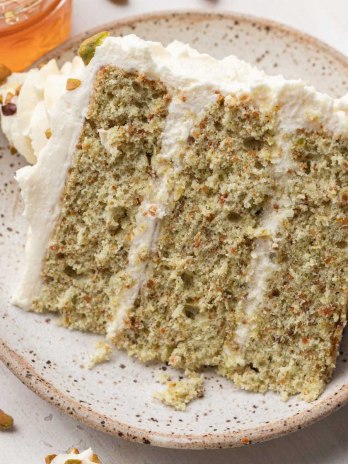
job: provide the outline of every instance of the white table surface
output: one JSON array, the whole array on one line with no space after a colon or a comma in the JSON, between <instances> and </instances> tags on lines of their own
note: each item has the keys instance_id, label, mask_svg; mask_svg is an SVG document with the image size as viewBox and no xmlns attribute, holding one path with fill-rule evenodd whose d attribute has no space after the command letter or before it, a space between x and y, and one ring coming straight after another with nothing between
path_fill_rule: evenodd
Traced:
<instances>
[{"instance_id":1,"label":"white table surface","mask_svg":"<svg viewBox=\"0 0 348 464\"><path fill-rule=\"evenodd\" d=\"M66 450L71 447L86 448L90 446L100 455L104 464L207 464L212 462L222 464L348 464L348 406L322 421L297 433L266 443L230 450L192 451L168 450L130 443L92 430L64 415L53 407L43 401L19 382L4 366L0 364L0 407L15 417L16 428L11 432L0 432L0 464L44 464L44 456ZM74 0L73 34L109 21L134 14L168 9L203 9L242 12L277 20L307 32L325 41L342 52L348 55L348 0L176 0L172 2L161 0Z\"/></svg>"}]
</instances>

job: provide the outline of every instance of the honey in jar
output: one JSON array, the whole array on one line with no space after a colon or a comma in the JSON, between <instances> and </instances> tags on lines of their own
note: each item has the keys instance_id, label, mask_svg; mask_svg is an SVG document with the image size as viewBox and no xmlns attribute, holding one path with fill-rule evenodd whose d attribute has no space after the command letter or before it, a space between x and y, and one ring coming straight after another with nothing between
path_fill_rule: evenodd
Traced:
<instances>
[{"instance_id":1,"label":"honey in jar","mask_svg":"<svg viewBox=\"0 0 348 464\"><path fill-rule=\"evenodd\" d=\"M5 65L13 71L21 71L29 66L42 55L55 47L67 39L70 33L71 25L72 0L0 0L0 63Z\"/></svg>"}]
</instances>

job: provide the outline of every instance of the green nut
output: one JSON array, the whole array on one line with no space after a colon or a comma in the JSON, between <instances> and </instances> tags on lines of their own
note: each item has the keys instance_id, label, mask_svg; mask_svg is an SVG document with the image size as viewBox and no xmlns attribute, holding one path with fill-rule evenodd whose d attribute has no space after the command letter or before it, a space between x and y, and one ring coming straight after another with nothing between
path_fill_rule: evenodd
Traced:
<instances>
[{"instance_id":1,"label":"green nut","mask_svg":"<svg viewBox=\"0 0 348 464\"><path fill-rule=\"evenodd\" d=\"M82 42L78 50L78 53L86 65L89 64L95 53L96 48L102 44L104 42L105 38L109 36L111 34L107 31L104 31L99 33L88 38Z\"/></svg>"},{"instance_id":2,"label":"green nut","mask_svg":"<svg viewBox=\"0 0 348 464\"><path fill-rule=\"evenodd\" d=\"M14 424L14 422L13 418L4 412L5 411L0 410L0 430L7 430L12 428Z\"/></svg>"}]
</instances>

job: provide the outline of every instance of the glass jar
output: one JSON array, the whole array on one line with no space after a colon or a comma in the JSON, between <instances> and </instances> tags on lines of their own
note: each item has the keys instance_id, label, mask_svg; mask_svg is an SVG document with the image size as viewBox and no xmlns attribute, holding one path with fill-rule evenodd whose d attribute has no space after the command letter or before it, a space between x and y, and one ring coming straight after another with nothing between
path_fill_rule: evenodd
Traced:
<instances>
[{"instance_id":1,"label":"glass jar","mask_svg":"<svg viewBox=\"0 0 348 464\"><path fill-rule=\"evenodd\" d=\"M70 33L71 27L72 0L0 0L0 63L4 64L13 71L21 71L30 65L41 56L67 39Z\"/></svg>"}]
</instances>

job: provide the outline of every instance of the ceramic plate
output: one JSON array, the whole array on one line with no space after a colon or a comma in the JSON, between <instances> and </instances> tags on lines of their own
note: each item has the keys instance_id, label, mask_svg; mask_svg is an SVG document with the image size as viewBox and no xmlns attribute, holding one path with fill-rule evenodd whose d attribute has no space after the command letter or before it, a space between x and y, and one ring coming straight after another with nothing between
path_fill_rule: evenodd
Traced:
<instances>
[{"instance_id":1,"label":"ceramic plate","mask_svg":"<svg viewBox=\"0 0 348 464\"><path fill-rule=\"evenodd\" d=\"M9 297L20 273L25 237L25 222L22 218L22 205L18 189L13 177L16 170L25 164L21 157L11 155L3 137L0 141L0 287L0 356L4 362L23 382L40 396L82 422L111 434L140 442L161 446L183 448L207 448L237 446L269 439L299 429L326 415L348 400L348 368L345 352L348 356L348 337L344 341L334 377L323 395L315 402L308 404L293 398L285 403L276 395L269 393L265 395L248 393L238 389L230 382L210 372L206 372L206 396L190 404L185 412L177 412L152 399L153 393L160 388L157 375L168 368L161 365L144 366L120 352L115 353L112 362L98 366L92 370L85 368L89 353L93 352L97 336L69 331L58 326L54 316L27 313L10 305ZM106 25L97 30L109 29L114 36L134 33L146 39L161 41L166 44L175 39L187 42L200 51L220 57L231 54L256 64L271 74L281 73L289 78L300 77L312 83L319 89L333 95L340 96L347 91L348 59L317 40L281 25L251 17L227 14L183 12L179 13L166 13L132 18ZM97 31L91 31L71 40L48 55L43 60L54 57L61 62L71 59L81 39Z\"/></svg>"}]
</instances>

